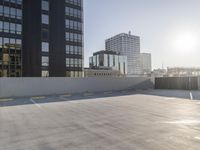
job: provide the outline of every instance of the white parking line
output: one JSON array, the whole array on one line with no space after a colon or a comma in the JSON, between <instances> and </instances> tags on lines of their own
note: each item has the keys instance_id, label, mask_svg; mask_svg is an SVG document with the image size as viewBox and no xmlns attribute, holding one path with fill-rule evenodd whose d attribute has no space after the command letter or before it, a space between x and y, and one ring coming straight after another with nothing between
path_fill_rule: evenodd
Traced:
<instances>
[{"instance_id":1,"label":"white parking line","mask_svg":"<svg viewBox=\"0 0 200 150\"><path fill-rule=\"evenodd\" d=\"M190 94L190 99L193 100L193 95L191 91Z\"/></svg>"},{"instance_id":2,"label":"white parking line","mask_svg":"<svg viewBox=\"0 0 200 150\"><path fill-rule=\"evenodd\" d=\"M172 97L170 98L164 98L167 100L175 100L177 98Z\"/></svg>"},{"instance_id":3,"label":"white parking line","mask_svg":"<svg viewBox=\"0 0 200 150\"><path fill-rule=\"evenodd\" d=\"M42 107L38 104L32 99L29 100L39 108L40 108Z\"/></svg>"},{"instance_id":4,"label":"white parking line","mask_svg":"<svg viewBox=\"0 0 200 150\"><path fill-rule=\"evenodd\" d=\"M200 137L197 136L193 138L197 139L195 140L200 140Z\"/></svg>"}]
</instances>

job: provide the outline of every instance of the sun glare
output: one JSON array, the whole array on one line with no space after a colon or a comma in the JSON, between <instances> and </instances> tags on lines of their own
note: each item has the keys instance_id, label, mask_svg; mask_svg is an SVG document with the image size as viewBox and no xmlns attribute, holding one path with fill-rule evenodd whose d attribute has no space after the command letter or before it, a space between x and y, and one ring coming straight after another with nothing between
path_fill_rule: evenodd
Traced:
<instances>
[{"instance_id":1,"label":"sun glare","mask_svg":"<svg viewBox=\"0 0 200 150\"><path fill-rule=\"evenodd\" d=\"M192 33L182 33L178 35L175 40L175 46L177 50L182 52L187 53L194 51L195 48L196 50L197 46L197 37Z\"/></svg>"}]
</instances>

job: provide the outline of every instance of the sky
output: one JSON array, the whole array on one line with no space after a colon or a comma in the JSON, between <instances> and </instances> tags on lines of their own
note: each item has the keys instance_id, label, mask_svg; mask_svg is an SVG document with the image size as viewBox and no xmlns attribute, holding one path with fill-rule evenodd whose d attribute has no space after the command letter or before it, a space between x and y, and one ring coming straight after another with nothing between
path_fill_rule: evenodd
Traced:
<instances>
[{"instance_id":1,"label":"sky","mask_svg":"<svg viewBox=\"0 0 200 150\"><path fill-rule=\"evenodd\" d=\"M147 52L152 54L152 64L153 68L172 67L200 67L200 0L84 0L84 40L85 66L87 67L89 62L89 58L94 52L105 49L105 40L119 33L127 33L131 31L133 35L141 36L141 52Z\"/></svg>"}]
</instances>

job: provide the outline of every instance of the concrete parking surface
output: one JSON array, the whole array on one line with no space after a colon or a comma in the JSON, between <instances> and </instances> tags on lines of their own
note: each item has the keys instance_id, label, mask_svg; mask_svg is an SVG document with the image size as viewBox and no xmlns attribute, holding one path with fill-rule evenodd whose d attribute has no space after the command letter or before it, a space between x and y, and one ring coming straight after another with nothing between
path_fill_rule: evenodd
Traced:
<instances>
[{"instance_id":1,"label":"concrete parking surface","mask_svg":"<svg viewBox=\"0 0 200 150\"><path fill-rule=\"evenodd\" d=\"M57 96L43 97L45 96L19 99L0 99L0 150L200 150L200 101L196 100L191 100L191 93L193 99L198 99L199 91L176 91L152 90L150 91L137 91L133 92L121 91L121 93L106 92L101 94L87 93L80 95L73 96L68 94Z\"/></svg>"}]
</instances>

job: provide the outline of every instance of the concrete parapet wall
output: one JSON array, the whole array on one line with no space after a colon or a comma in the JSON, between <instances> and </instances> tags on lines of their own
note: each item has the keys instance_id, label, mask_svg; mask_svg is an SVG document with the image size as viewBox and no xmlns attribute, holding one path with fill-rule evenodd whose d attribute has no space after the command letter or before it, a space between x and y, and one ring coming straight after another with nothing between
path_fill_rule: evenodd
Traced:
<instances>
[{"instance_id":1,"label":"concrete parapet wall","mask_svg":"<svg viewBox=\"0 0 200 150\"><path fill-rule=\"evenodd\" d=\"M154 86L153 80L150 78L137 77L123 78L110 78L106 77L108 78L0 78L0 98L5 97L19 97L28 96L49 95L57 94L72 93L80 93L88 91L89 92L94 92L113 91L129 89L146 89L153 88Z\"/></svg>"},{"instance_id":2,"label":"concrete parapet wall","mask_svg":"<svg viewBox=\"0 0 200 150\"><path fill-rule=\"evenodd\" d=\"M200 87L200 82L199 77L163 77L159 78L155 78L155 88L158 89L171 89L188 90L198 90Z\"/></svg>"}]
</instances>

